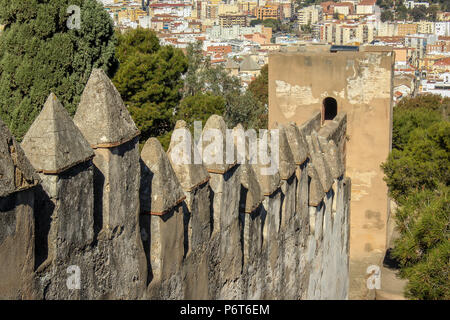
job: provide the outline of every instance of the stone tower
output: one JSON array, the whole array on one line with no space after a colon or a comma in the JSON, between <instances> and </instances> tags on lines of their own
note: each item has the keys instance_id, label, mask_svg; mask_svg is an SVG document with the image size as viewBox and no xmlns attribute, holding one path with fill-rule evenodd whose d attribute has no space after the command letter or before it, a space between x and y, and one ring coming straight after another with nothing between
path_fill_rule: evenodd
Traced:
<instances>
[{"instance_id":1,"label":"stone tower","mask_svg":"<svg viewBox=\"0 0 450 320\"><path fill-rule=\"evenodd\" d=\"M351 198L350 243L350 298L366 298L369 292L366 286L366 269L371 265L381 265L386 248L386 228L389 216L389 203L387 187L383 180L383 173L380 166L387 158L391 148L392 114L392 90L394 53L385 49L366 47L354 52L330 52L329 47L313 46L296 52L271 54L269 58L269 127L273 128L276 123L284 123L295 122L300 125L320 110L322 126L341 112L347 112L347 136L340 152L345 156L347 174L352 180Z\"/></svg>"}]
</instances>

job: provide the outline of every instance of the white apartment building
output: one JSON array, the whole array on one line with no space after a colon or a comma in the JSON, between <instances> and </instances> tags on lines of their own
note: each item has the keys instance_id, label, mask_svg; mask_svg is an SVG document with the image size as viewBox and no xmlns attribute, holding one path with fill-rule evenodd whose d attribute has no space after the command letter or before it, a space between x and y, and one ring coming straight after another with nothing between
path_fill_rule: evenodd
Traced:
<instances>
[{"instance_id":1,"label":"white apartment building","mask_svg":"<svg viewBox=\"0 0 450 320\"><path fill-rule=\"evenodd\" d=\"M154 16L155 15L171 15L182 18L186 18L191 16L192 14L192 6L188 4L180 3L153 3L149 5Z\"/></svg>"},{"instance_id":2,"label":"white apartment building","mask_svg":"<svg viewBox=\"0 0 450 320\"><path fill-rule=\"evenodd\" d=\"M243 27L239 25L234 25L231 27L224 27L216 25L206 29L206 34L212 39L220 39L224 40L239 39L241 36L251 34L258 33L262 33L262 24L251 27Z\"/></svg>"},{"instance_id":3,"label":"white apartment building","mask_svg":"<svg viewBox=\"0 0 450 320\"><path fill-rule=\"evenodd\" d=\"M378 36L387 37L392 37L396 35L397 33L397 24L394 23L377 21L375 25L376 31L377 29L377 34Z\"/></svg>"},{"instance_id":4,"label":"white apartment building","mask_svg":"<svg viewBox=\"0 0 450 320\"><path fill-rule=\"evenodd\" d=\"M450 73L447 72L440 75L440 79L437 81L432 81L422 80L421 82L422 88L421 93L428 93L440 95L443 97L450 97Z\"/></svg>"},{"instance_id":5,"label":"white apartment building","mask_svg":"<svg viewBox=\"0 0 450 320\"><path fill-rule=\"evenodd\" d=\"M417 32L421 34L434 34L435 25L434 22L428 21L421 21L419 22L418 23L418 27Z\"/></svg>"},{"instance_id":6,"label":"white apartment building","mask_svg":"<svg viewBox=\"0 0 450 320\"><path fill-rule=\"evenodd\" d=\"M447 22L435 22L434 29L435 34L439 36L450 36L450 21L445 21Z\"/></svg>"},{"instance_id":7,"label":"white apartment building","mask_svg":"<svg viewBox=\"0 0 450 320\"><path fill-rule=\"evenodd\" d=\"M298 21L299 25L303 25L314 24L322 20L322 7L319 5L312 5L314 6L310 6L300 9L298 12Z\"/></svg>"},{"instance_id":8,"label":"white apartment building","mask_svg":"<svg viewBox=\"0 0 450 320\"><path fill-rule=\"evenodd\" d=\"M323 42L330 43L338 45L361 44L366 43L370 43L374 38L374 27L372 24L360 23L325 23L323 27L323 38L321 39Z\"/></svg>"},{"instance_id":9,"label":"white apartment building","mask_svg":"<svg viewBox=\"0 0 450 320\"><path fill-rule=\"evenodd\" d=\"M375 10L375 8L376 0L361 0L361 2L356 5L356 13L359 14L374 14Z\"/></svg>"},{"instance_id":10,"label":"white apartment building","mask_svg":"<svg viewBox=\"0 0 450 320\"><path fill-rule=\"evenodd\" d=\"M413 49L415 49L418 58L423 58L426 54L426 50L427 44L434 44L437 40L437 36L435 35L415 34L411 34L413 35L406 35L405 38L405 47Z\"/></svg>"}]
</instances>

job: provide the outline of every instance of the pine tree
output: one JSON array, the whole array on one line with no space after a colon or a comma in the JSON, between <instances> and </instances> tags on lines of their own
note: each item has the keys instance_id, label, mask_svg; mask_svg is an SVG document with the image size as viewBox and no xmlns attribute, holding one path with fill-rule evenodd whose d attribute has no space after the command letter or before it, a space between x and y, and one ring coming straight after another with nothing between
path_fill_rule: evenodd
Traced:
<instances>
[{"instance_id":1,"label":"pine tree","mask_svg":"<svg viewBox=\"0 0 450 320\"><path fill-rule=\"evenodd\" d=\"M408 298L415 299L449 299L450 285L449 271L450 247L450 221L449 198L450 172L450 125L447 119L448 108L450 104L450 99L443 99L439 96L425 95L403 100L394 108L393 137L393 149L387 161L382 166L386 176L385 180L389 188L389 193L398 204L398 208L394 216L399 234L399 238L394 242L393 257L398 260L400 267L400 275L409 280L405 293Z\"/></svg>"},{"instance_id":2,"label":"pine tree","mask_svg":"<svg viewBox=\"0 0 450 320\"><path fill-rule=\"evenodd\" d=\"M137 29L128 31L118 37L117 57L120 65L114 77L113 81L121 95L141 133L141 140L145 141L151 137L158 137L163 146L167 147L171 132L175 123L175 116L176 108L182 97L183 82L182 75L187 71L187 60L182 51L171 46L161 46L155 33L151 30Z\"/></svg>"}]
</instances>

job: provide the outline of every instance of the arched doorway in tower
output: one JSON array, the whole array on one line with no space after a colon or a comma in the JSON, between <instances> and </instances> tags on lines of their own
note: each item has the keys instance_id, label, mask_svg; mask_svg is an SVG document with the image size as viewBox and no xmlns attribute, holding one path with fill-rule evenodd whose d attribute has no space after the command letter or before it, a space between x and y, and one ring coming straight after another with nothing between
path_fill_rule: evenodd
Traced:
<instances>
[{"instance_id":1,"label":"arched doorway in tower","mask_svg":"<svg viewBox=\"0 0 450 320\"><path fill-rule=\"evenodd\" d=\"M334 98L330 97L328 97L323 100L322 113L322 125L325 121L329 120L333 120L336 117L337 113L337 102Z\"/></svg>"}]
</instances>

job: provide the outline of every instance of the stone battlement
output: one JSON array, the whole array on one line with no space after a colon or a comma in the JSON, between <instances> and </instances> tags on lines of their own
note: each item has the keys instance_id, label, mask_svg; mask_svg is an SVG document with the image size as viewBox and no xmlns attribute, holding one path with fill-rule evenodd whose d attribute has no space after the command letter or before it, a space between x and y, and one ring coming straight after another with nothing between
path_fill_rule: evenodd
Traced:
<instances>
[{"instance_id":1,"label":"stone battlement","mask_svg":"<svg viewBox=\"0 0 450 320\"><path fill-rule=\"evenodd\" d=\"M187 148L181 149L175 133L166 153L156 138L150 138L139 153L139 132L114 85L101 70L94 70L87 84L73 121L55 95L51 94L20 146L0 120L0 299L344 299L348 298L350 179L345 177L345 151L347 118L344 112L322 125L319 111L303 124L273 125L278 131L277 153L279 164L277 172L269 175L261 173L268 166L248 161L244 164L236 159L251 159L248 148L239 148L239 142L248 147L249 141L234 140L234 159L225 162L226 152L220 153L223 161L209 162L207 157L220 151L206 135L211 128L222 134L224 147L227 127L221 116L211 116L205 125L199 144L186 144ZM184 131L184 138L192 138L185 121L178 121L175 129ZM200 158L200 162L179 163L180 158ZM232 132L244 131L240 124ZM258 143L269 137L259 136Z\"/></svg>"}]
</instances>

